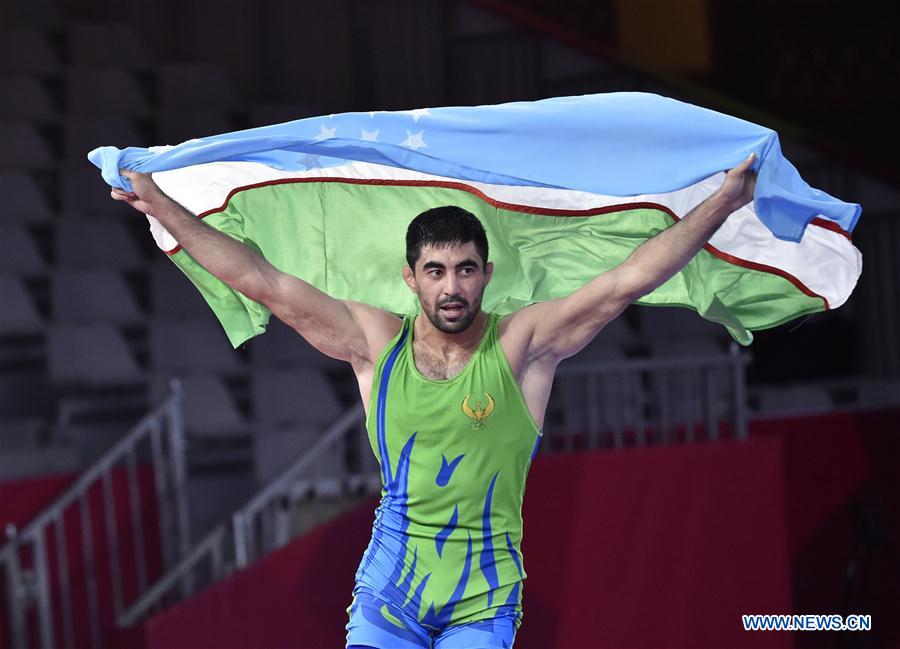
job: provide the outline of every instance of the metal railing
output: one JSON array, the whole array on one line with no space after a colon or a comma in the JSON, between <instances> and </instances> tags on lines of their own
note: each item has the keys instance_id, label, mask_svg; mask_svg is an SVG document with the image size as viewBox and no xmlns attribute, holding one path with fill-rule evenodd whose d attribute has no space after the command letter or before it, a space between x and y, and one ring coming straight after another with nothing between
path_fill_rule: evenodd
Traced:
<instances>
[{"instance_id":1,"label":"metal railing","mask_svg":"<svg viewBox=\"0 0 900 649\"><path fill-rule=\"evenodd\" d=\"M745 368L750 356L742 353L733 342L729 354L701 356L626 360L598 363L574 363L561 365L557 373L551 405L546 419L544 451L584 448L621 448L627 445L643 446L648 443L691 442L702 439L717 440L729 429L735 438L744 439L747 434L747 417Z\"/></svg>"},{"instance_id":2,"label":"metal railing","mask_svg":"<svg viewBox=\"0 0 900 649\"><path fill-rule=\"evenodd\" d=\"M291 516L298 501L306 498L311 482L307 480L309 471L326 452L336 446L344 448L346 444L359 443L371 455L364 426L364 413L362 403L348 410L324 431L317 442L267 484L225 522L213 529L165 575L151 587L125 611L117 615L118 625L126 627L133 626L172 592L179 583L190 582L191 590L181 596L190 595L198 584L211 583L226 576L236 569L243 569L260 556L287 543L292 536ZM378 480L377 467L371 475L343 473L332 478L340 482L342 487L351 489L374 485Z\"/></svg>"},{"instance_id":3,"label":"metal railing","mask_svg":"<svg viewBox=\"0 0 900 649\"><path fill-rule=\"evenodd\" d=\"M30 640L29 610L36 608L37 644L42 647L76 647L75 620L73 616L73 583L70 564L74 558L67 548L67 512L77 513L84 573L84 593L76 596L87 600L90 646L101 647L100 608L98 582L100 562L107 558L113 605L117 616L125 607L123 588L123 568L113 482L115 473L124 467L129 517L124 524L129 528L138 593L147 588L149 557L145 533L151 522L143 520L139 473L139 458L142 441L147 443L154 481L164 572L191 547L185 487L184 435L181 386L173 379L168 396L87 470L56 500L22 530L6 529L9 540L0 551L0 566L5 574L6 593L10 624L10 644L13 649L22 649L33 644ZM106 557L97 555L90 493L98 486L101 492L102 504L99 514L105 530ZM48 555L49 535L54 535L55 565L51 566ZM55 638L57 602L60 610L62 638ZM51 584L57 587L59 597L53 598ZM185 591L191 586L186 580L182 585Z\"/></svg>"}]
</instances>

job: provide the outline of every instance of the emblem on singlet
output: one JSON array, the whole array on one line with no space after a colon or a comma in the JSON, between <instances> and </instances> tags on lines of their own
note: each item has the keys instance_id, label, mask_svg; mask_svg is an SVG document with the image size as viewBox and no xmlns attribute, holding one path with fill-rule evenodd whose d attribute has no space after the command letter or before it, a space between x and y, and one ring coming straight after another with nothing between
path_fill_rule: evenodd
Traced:
<instances>
[{"instance_id":1,"label":"emblem on singlet","mask_svg":"<svg viewBox=\"0 0 900 649\"><path fill-rule=\"evenodd\" d=\"M462 410L465 415L473 420L469 427L476 430L483 428L486 422L484 421L494 412L495 404L493 398L489 393L484 393L487 398L486 404L483 408L481 400L477 401L474 410L470 405L469 400L472 395L467 395L462 402Z\"/></svg>"}]
</instances>

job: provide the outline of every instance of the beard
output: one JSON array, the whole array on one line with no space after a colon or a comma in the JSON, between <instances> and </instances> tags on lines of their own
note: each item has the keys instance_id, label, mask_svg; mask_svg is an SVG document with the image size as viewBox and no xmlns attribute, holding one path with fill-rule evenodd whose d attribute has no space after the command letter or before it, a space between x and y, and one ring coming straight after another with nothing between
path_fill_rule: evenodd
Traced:
<instances>
[{"instance_id":1,"label":"beard","mask_svg":"<svg viewBox=\"0 0 900 649\"><path fill-rule=\"evenodd\" d=\"M454 298L446 299L434 305L432 309L423 309L427 318L438 330L444 333L459 333L466 330L473 322L481 310L481 297L474 306L467 301L461 298ZM462 311L461 315L449 320L440 307L446 304L457 303L462 304Z\"/></svg>"}]
</instances>

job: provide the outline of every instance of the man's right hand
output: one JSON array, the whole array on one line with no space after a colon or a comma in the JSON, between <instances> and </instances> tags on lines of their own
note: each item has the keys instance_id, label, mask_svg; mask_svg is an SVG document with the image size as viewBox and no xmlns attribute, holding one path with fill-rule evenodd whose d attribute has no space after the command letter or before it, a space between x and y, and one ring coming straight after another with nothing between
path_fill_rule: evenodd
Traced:
<instances>
[{"instance_id":1,"label":"man's right hand","mask_svg":"<svg viewBox=\"0 0 900 649\"><path fill-rule=\"evenodd\" d=\"M145 174L123 169L119 173L128 179L132 186L132 192L127 192L117 188L112 188L111 197L115 200L124 201L143 214L153 214L155 206L159 205L160 201L166 198L165 194L158 187L149 174Z\"/></svg>"}]
</instances>

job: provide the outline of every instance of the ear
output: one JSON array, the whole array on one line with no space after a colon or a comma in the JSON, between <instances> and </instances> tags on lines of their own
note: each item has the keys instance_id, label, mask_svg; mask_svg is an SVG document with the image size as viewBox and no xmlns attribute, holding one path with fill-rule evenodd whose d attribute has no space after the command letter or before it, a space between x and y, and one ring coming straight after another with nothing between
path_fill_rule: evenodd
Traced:
<instances>
[{"instance_id":1,"label":"ear","mask_svg":"<svg viewBox=\"0 0 900 649\"><path fill-rule=\"evenodd\" d=\"M407 265L405 265L402 270L403 279L409 288L414 294L418 294L417 285L414 274L411 268Z\"/></svg>"},{"instance_id":2,"label":"ear","mask_svg":"<svg viewBox=\"0 0 900 649\"><path fill-rule=\"evenodd\" d=\"M493 270L493 262L488 262L485 266L485 272L484 270L485 278L484 284L487 285L490 281L492 276Z\"/></svg>"}]
</instances>

